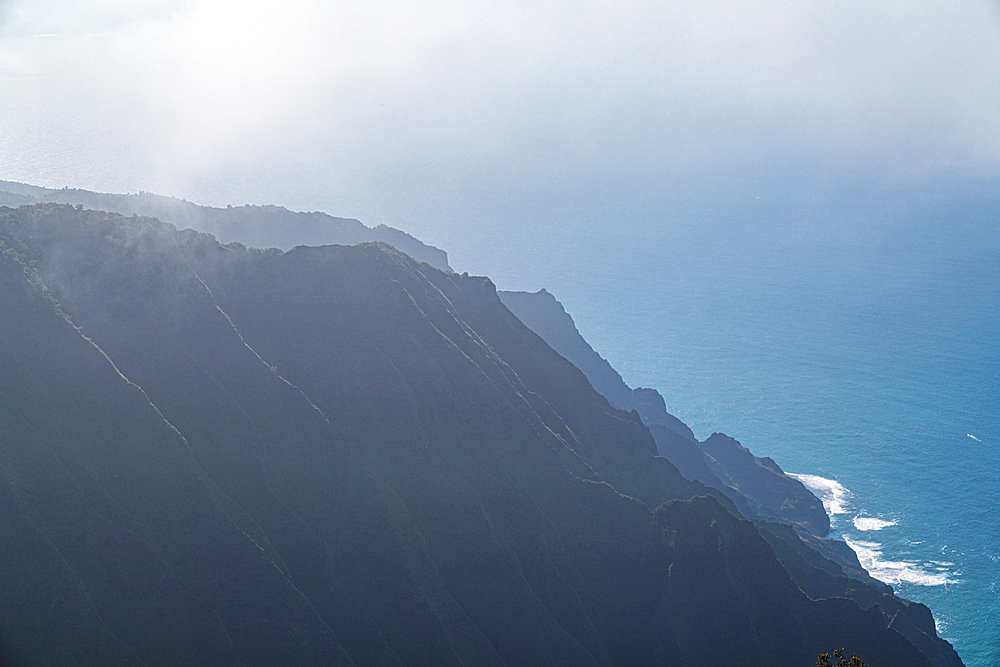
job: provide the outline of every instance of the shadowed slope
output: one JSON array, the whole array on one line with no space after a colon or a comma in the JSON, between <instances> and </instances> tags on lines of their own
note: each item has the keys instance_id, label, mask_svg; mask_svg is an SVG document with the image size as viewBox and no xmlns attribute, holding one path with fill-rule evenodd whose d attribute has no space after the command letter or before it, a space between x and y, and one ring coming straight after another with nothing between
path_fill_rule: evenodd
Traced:
<instances>
[{"instance_id":1,"label":"shadowed slope","mask_svg":"<svg viewBox=\"0 0 1000 667\"><path fill-rule=\"evenodd\" d=\"M126 652L105 638L96 647L80 633L97 618L147 665L269 665L294 664L302 651L331 664L351 664L330 629L251 534L251 520L218 491L196 462L186 441L164 418L139 387L127 380L94 343L84 338L43 299L17 263L7 260L0 267L2 309L9 314L0 325L0 417L4 424L2 478L8 510L18 506L21 525L30 524L36 538L5 542L4 557L23 562L58 555L64 565L57 581L80 581L79 602L48 609L81 638L68 652L77 664L127 664ZM74 637L47 623L36 626L27 638L4 625L3 640L33 658L50 643L63 646ZM5 604L38 604L44 588L14 599L5 591ZM43 537L48 550L40 553L34 547Z\"/></svg>"},{"instance_id":2,"label":"shadowed slope","mask_svg":"<svg viewBox=\"0 0 1000 667\"><path fill-rule=\"evenodd\" d=\"M635 416L611 408L582 375L503 308L489 280L441 273L385 246L299 248L284 254L222 247L208 237L149 220L47 206L0 212L5 265L46 318L9 325L9 354L0 361L8 389L33 382L38 389L23 405L46 406L34 422L65 425L76 459L65 467L103 503L102 516L117 517L116 540L136 539L141 573L109 545L87 545L76 531L57 547L90 590L105 592L95 607L108 628L143 660L160 664L268 664L503 665L693 665L736 660L749 665L798 665L834 645L850 645L879 665L928 664L910 643L851 601L811 601L793 584L760 534L655 453L652 437ZM33 523L56 536L62 521L76 521L72 502L49 506L18 490L17 501L38 514ZM122 600L154 596L169 601L162 623L152 609L134 611ZM58 307L107 353L107 358L57 315ZM15 460L4 467L7 480L23 475L27 464ZM27 647L37 640L20 629L3 627ZM4 309L19 313L25 306L5 296ZM78 611L81 627L94 619ZM99 581L110 570L118 580Z\"/></svg>"},{"instance_id":3,"label":"shadowed slope","mask_svg":"<svg viewBox=\"0 0 1000 667\"><path fill-rule=\"evenodd\" d=\"M652 432L658 452L675 464L688 479L697 480L726 494L746 517L789 523L820 537L825 537L829 531L829 520L819 500L799 481L789 477L771 460L754 456L732 439L717 433L704 443L699 443L688 426L668 413L662 397L656 390L645 388L629 388L619 374L580 335L571 317L550 293L543 290L536 293L500 292L503 302L550 345L581 369L595 388L617 406L627 410L635 409Z\"/></svg>"},{"instance_id":4,"label":"shadowed slope","mask_svg":"<svg viewBox=\"0 0 1000 667\"><path fill-rule=\"evenodd\" d=\"M871 578L861 567L854 552L842 541L823 539L829 531L829 521L818 499L797 480L787 477L772 459L756 457L734 439L718 433L699 443L688 428L666 412L663 398L653 389L630 389L607 361L600 357L580 335L571 317L551 294L543 290L537 293L499 292L502 302L565 357L582 368L591 384L614 403L634 406L652 434L659 454L673 463L686 478L699 481L726 494L743 516L754 519L797 585L812 598L841 597L853 600L865 609L878 604L885 621L922 649L936 667L961 665L958 655L948 643L937 637L934 623L926 607L892 596L892 588ZM789 527L763 521L773 521L793 525L798 533Z\"/></svg>"}]
</instances>

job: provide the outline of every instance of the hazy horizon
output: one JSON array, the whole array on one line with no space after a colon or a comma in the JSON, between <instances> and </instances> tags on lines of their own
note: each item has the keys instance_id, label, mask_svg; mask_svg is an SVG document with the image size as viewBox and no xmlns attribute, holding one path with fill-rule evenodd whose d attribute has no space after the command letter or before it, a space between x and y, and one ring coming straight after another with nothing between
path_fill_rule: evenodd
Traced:
<instances>
[{"instance_id":1,"label":"hazy horizon","mask_svg":"<svg viewBox=\"0 0 1000 667\"><path fill-rule=\"evenodd\" d=\"M117 192L153 191L211 205L272 203L398 226L438 246L503 233L506 218L520 215L548 228L567 228L582 216L661 216L678 205L747 199L817 203L880 198L884 188L900 193L922 192L928 185L989 190L1000 177L1000 5L982 0L958 6L944 1L812 4L783 1L575 3L351 3L282 5L174 0L69 2L0 1L0 179Z\"/></svg>"},{"instance_id":2,"label":"hazy horizon","mask_svg":"<svg viewBox=\"0 0 1000 667\"><path fill-rule=\"evenodd\" d=\"M700 437L721 429L790 471L841 485L851 507L833 525L858 544L874 572L895 566L900 595L931 605L941 634L953 641L970 667L996 666L1000 579L996 498L1000 321L1000 3L884 0L811 3L788 0L464 2L276 3L179 0L0 0L0 180L119 193L148 191L209 205L272 204L394 226L446 251L453 270L490 276L501 290L548 290L563 303L584 336L633 385L653 386Z\"/></svg>"}]
</instances>

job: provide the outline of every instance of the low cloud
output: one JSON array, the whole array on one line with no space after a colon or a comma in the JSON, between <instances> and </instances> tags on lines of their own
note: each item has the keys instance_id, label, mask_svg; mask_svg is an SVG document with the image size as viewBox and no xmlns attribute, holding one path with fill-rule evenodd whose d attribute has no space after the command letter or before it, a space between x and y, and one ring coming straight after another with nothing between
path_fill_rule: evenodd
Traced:
<instances>
[{"instance_id":1,"label":"low cloud","mask_svg":"<svg viewBox=\"0 0 1000 667\"><path fill-rule=\"evenodd\" d=\"M2 78L5 142L0 148L10 178L49 173L48 183L124 189L158 189L208 198L211 182L218 198L267 199L294 182L300 191L292 204L343 205L360 214L391 197L449 198L471 190L489 195L491 182L567 181L567 190L626 174L632 183L695 174L740 173L787 175L809 165L840 169L876 169L902 177L944 169L991 174L1000 166L1000 85L994 66L1000 59L1000 22L996 5L983 1L958 5L938 0L814 3L789 0L682 2L475 2L267 3L95 0L86 3L9 1L1 5L0 69L31 76ZM61 34L61 39L31 39L38 34Z\"/></svg>"}]
</instances>

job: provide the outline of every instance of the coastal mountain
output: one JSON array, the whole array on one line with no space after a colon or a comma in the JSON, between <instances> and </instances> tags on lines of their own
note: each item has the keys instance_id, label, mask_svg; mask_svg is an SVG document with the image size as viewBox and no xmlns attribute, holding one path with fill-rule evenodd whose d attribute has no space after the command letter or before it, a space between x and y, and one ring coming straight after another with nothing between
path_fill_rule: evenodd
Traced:
<instances>
[{"instance_id":1,"label":"coastal mountain","mask_svg":"<svg viewBox=\"0 0 1000 667\"><path fill-rule=\"evenodd\" d=\"M212 234L222 243L240 242L253 247L289 250L298 245L352 245L364 242L386 242L414 258L446 271L450 270L446 252L422 242L403 231L384 225L369 228L358 220L334 217L320 212L294 212L279 206L256 206L250 205L222 208L197 205L184 200L145 192L136 194L109 194L69 188L53 189L0 180L0 205L15 206L43 202L66 203L130 216L135 215L153 217L173 224L179 229L191 229Z\"/></svg>"},{"instance_id":2,"label":"coastal mountain","mask_svg":"<svg viewBox=\"0 0 1000 667\"><path fill-rule=\"evenodd\" d=\"M261 250L149 219L48 203L0 211L0 540L0 662L17 665L712 665L808 665L820 654L845 645L874 665L937 665L950 646L933 635L933 620L921 605L904 605L891 618L880 600L863 605L842 592L861 583L840 575L776 524L768 531L744 518L724 492L686 478L663 456L638 414L614 408L579 370L504 306L490 280L440 271L381 243ZM906 637L906 624L916 625L940 655Z\"/></svg>"},{"instance_id":3,"label":"coastal mountain","mask_svg":"<svg viewBox=\"0 0 1000 667\"><path fill-rule=\"evenodd\" d=\"M757 457L733 438L716 432L704 441L698 441L689 427L667 411L663 397L654 389L628 387L619 373L584 340L571 317L553 295L543 289L536 293L497 291L502 302L523 322L538 333L550 346L583 371L595 389L617 407L635 411L652 434L659 455L673 462L685 478L696 480L727 495L744 517L753 520L797 585L813 597L844 597L855 601L863 608L877 606L891 625L932 658L934 665L958 665L962 663L951 646L937 638L929 610L924 606L895 597L891 587L870 577L851 548L842 540L826 538L830 530L829 518L819 500L798 480L785 474L773 459Z\"/></svg>"},{"instance_id":4,"label":"coastal mountain","mask_svg":"<svg viewBox=\"0 0 1000 667\"><path fill-rule=\"evenodd\" d=\"M703 442L697 441L691 429L678 418L668 413L663 397L654 389L628 387L619 373L585 341L577 329L571 317L553 295L543 289L535 293L500 291L498 295L506 307L547 342L554 349L583 371L594 388L618 408L628 411L635 410L652 433L659 454L674 463L686 478L697 480L726 494L747 518L790 524L815 537L823 538L830 532L829 519L820 501L798 480L786 475L772 459L756 457L732 438L716 433Z\"/></svg>"},{"instance_id":5,"label":"coastal mountain","mask_svg":"<svg viewBox=\"0 0 1000 667\"><path fill-rule=\"evenodd\" d=\"M695 440L694 434L689 427L676 417L668 413L662 396L653 389L628 387L621 376L606 359L600 356L580 334L572 318L557 299L543 288L536 293L505 291L499 291L498 295L505 306L563 356L569 360L583 372L596 390L607 398L614 406L627 411L636 410L645 424L660 424L689 440Z\"/></svg>"}]
</instances>

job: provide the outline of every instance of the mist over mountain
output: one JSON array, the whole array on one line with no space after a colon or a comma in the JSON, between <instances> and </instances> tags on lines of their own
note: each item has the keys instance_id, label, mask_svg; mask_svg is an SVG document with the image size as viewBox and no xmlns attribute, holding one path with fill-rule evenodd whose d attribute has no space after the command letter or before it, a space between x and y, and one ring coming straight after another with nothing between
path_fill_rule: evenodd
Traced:
<instances>
[{"instance_id":1,"label":"mist over mountain","mask_svg":"<svg viewBox=\"0 0 1000 667\"><path fill-rule=\"evenodd\" d=\"M843 575L843 569L803 545L788 526L747 522L726 494L680 475L637 414L618 410L593 388L585 375L504 307L490 279L439 271L381 243L261 251L151 219L41 203L0 212L0 420L4 437L1 470L0 656L13 664L280 665L600 665L811 664L817 654L844 645L878 665L961 664L947 643L937 638L929 611Z\"/></svg>"},{"instance_id":2,"label":"mist over mountain","mask_svg":"<svg viewBox=\"0 0 1000 667\"><path fill-rule=\"evenodd\" d=\"M936 665L956 664L948 640L971 667L1000 665L1000 495L1000 391L1000 3L935 0L798 3L781 0L525 2L236 2L232 0L0 0L0 206L33 207L6 218L1 263L12 271L0 292L0 397L9 427L0 431L1 543L21 546L0 556L0 664L17 654L40 664L350 662L357 664L707 664L734 661L812 664L821 626L876 665L889 627ZM803 596L867 613L869 647L816 607L762 597L783 589L756 549L762 545ZM569 478L629 498L637 520L619 520L608 504L564 493ZM772 633L774 605L792 615L798 639ZM509 312L545 345L512 324L505 330L473 315ZM563 468L543 465L545 446L558 453Z\"/></svg>"},{"instance_id":3,"label":"mist over mountain","mask_svg":"<svg viewBox=\"0 0 1000 667\"><path fill-rule=\"evenodd\" d=\"M66 188L56 190L0 180L0 205L15 206L37 202L54 202L81 205L87 208L119 213L126 216L137 215L154 217L174 224L180 229L188 228L212 234L222 243L240 242L255 247L288 250L297 245L353 244L370 241L387 242L416 259L426 262L441 270L450 270L446 252L423 243L405 232L381 224L371 229L355 219L338 218L319 212L294 212L279 206L244 206L221 208L199 205L180 199L147 193L121 195Z\"/></svg>"}]
</instances>

